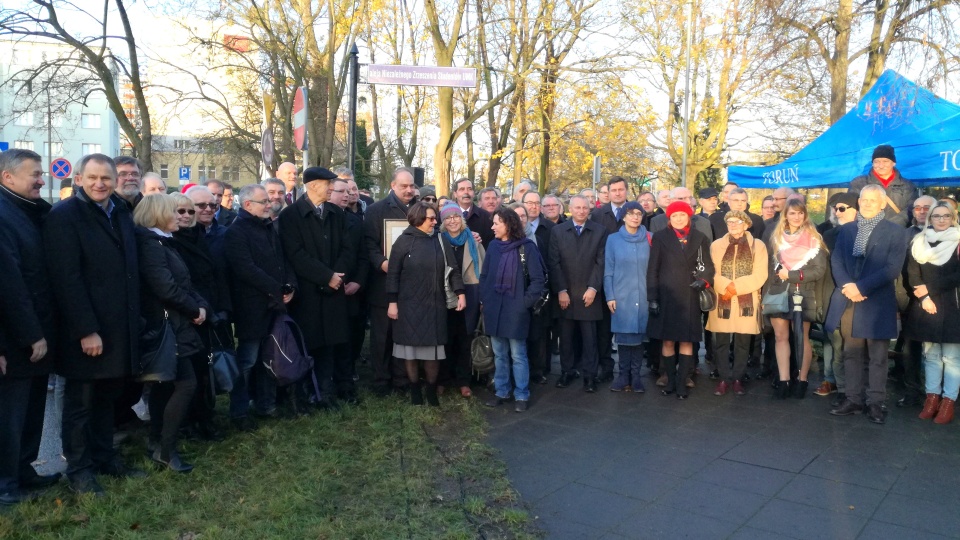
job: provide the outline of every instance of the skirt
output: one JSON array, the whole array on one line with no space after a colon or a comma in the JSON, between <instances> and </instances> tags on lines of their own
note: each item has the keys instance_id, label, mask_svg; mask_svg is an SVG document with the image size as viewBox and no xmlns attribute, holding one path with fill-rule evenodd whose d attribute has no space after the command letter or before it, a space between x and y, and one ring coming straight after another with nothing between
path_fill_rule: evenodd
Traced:
<instances>
[{"instance_id":1,"label":"skirt","mask_svg":"<svg viewBox=\"0 0 960 540\"><path fill-rule=\"evenodd\" d=\"M446 360L445 349L444 345L432 346L411 346L398 344L394 344L393 349L393 356L406 360Z\"/></svg>"}]
</instances>

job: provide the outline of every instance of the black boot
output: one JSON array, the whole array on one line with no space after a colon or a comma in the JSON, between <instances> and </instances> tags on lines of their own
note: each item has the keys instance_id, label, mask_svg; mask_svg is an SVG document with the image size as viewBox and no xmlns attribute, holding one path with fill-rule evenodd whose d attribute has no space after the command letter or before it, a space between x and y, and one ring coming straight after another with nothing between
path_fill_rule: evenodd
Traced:
<instances>
[{"instance_id":1,"label":"black boot","mask_svg":"<svg viewBox=\"0 0 960 540\"><path fill-rule=\"evenodd\" d=\"M411 383L409 387L410 389L411 405L423 405L424 403L423 396L421 392L421 383Z\"/></svg>"},{"instance_id":2,"label":"black boot","mask_svg":"<svg viewBox=\"0 0 960 540\"><path fill-rule=\"evenodd\" d=\"M793 391L793 397L797 399L803 399L807 393L808 385L808 381L802 381L798 380L795 384Z\"/></svg>"},{"instance_id":3,"label":"black boot","mask_svg":"<svg viewBox=\"0 0 960 540\"><path fill-rule=\"evenodd\" d=\"M439 407L439 403L436 384L427 383L425 386L425 395L426 401L430 406Z\"/></svg>"},{"instance_id":4,"label":"black boot","mask_svg":"<svg viewBox=\"0 0 960 540\"><path fill-rule=\"evenodd\" d=\"M667 385L662 389L661 393L666 396L675 393L677 388L677 356L675 354L671 356L662 356L661 361L664 366L667 377Z\"/></svg>"},{"instance_id":5,"label":"black boot","mask_svg":"<svg viewBox=\"0 0 960 540\"><path fill-rule=\"evenodd\" d=\"M789 394L790 384L789 380L780 380L777 384L775 391L775 398L783 400L787 398Z\"/></svg>"},{"instance_id":6,"label":"black boot","mask_svg":"<svg viewBox=\"0 0 960 540\"><path fill-rule=\"evenodd\" d=\"M693 355L685 355L681 354L679 357L679 363L677 371L676 387L676 391L678 399L686 399L688 395L688 389L686 383L687 379L691 376L695 365L695 361Z\"/></svg>"}]
</instances>

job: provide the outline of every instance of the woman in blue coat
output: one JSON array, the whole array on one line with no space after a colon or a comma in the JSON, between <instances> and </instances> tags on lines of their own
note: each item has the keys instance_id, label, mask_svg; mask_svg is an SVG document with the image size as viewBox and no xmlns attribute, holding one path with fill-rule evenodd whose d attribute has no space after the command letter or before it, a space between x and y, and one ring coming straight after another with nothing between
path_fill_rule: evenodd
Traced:
<instances>
[{"instance_id":1,"label":"woman in blue coat","mask_svg":"<svg viewBox=\"0 0 960 540\"><path fill-rule=\"evenodd\" d=\"M645 336L648 317L648 310L646 290L647 278L647 267L650 256L650 244L647 230L641 224L644 213L639 203L632 201L622 206L623 224L617 233L609 235L606 242L604 274L604 292L611 315L611 330L615 333L618 347L619 365L619 375L610 388L611 391L629 391L644 393L644 388L640 374L643 361L642 343Z\"/></svg>"},{"instance_id":2,"label":"woman in blue coat","mask_svg":"<svg viewBox=\"0 0 960 540\"><path fill-rule=\"evenodd\" d=\"M495 358L495 398L487 402L487 406L494 407L504 403L510 394L510 372L512 368L515 386L513 390L516 412L526 411L529 398L529 368L526 347L531 318L531 309L544 289L545 282L542 259L535 243L525 237L523 226L517 214L512 209L498 209L494 215L492 228L495 238L488 247L481 271L480 282L480 300L485 331L491 337Z\"/></svg>"}]
</instances>

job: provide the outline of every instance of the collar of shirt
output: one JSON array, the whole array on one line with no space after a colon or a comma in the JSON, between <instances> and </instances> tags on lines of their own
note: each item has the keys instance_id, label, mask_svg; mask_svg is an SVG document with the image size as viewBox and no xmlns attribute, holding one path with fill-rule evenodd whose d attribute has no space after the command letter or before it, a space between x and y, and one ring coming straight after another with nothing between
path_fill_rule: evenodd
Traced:
<instances>
[{"instance_id":1,"label":"collar of shirt","mask_svg":"<svg viewBox=\"0 0 960 540\"><path fill-rule=\"evenodd\" d=\"M530 223L534 231L536 231L539 225L540 218L538 217L534 219L533 219Z\"/></svg>"}]
</instances>

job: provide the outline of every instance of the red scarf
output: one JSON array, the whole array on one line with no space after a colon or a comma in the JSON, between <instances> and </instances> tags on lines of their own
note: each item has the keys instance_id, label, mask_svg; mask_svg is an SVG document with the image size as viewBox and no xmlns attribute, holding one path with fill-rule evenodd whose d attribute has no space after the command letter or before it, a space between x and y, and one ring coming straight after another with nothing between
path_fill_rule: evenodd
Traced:
<instances>
[{"instance_id":1,"label":"red scarf","mask_svg":"<svg viewBox=\"0 0 960 540\"><path fill-rule=\"evenodd\" d=\"M682 246L685 246L687 243L690 230L690 226L688 226L680 229L676 229L671 226L675 233Z\"/></svg>"},{"instance_id":2,"label":"red scarf","mask_svg":"<svg viewBox=\"0 0 960 540\"><path fill-rule=\"evenodd\" d=\"M871 171L872 175L879 180L879 181L883 186L886 189L896 176L896 170L894 169L888 177L884 178L878 175L875 171Z\"/></svg>"}]
</instances>

